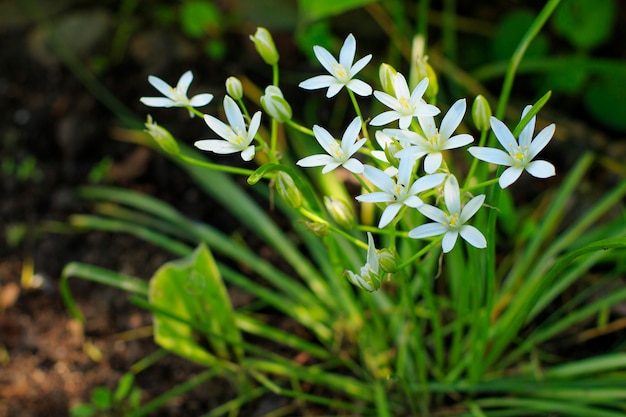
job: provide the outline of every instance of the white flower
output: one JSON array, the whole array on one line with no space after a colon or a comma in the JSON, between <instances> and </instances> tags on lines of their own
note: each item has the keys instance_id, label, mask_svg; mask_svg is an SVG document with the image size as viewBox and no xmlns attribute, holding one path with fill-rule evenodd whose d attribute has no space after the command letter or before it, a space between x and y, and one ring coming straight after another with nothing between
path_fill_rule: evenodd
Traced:
<instances>
[{"instance_id":1,"label":"white flower","mask_svg":"<svg viewBox=\"0 0 626 417\"><path fill-rule=\"evenodd\" d=\"M441 122L440 129L437 129L433 116L418 116L419 123L426 137L425 138L416 133L409 131L394 129L385 129L388 134L396 135L404 138L415 145L406 148L397 154L401 158L410 153L415 160L425 155L424 165L424 169L426 173L430 174L436 171L441 165L443 158L442 151L461 147L473 142L473 136L466 134L452 135L461 122L465 114L466 108L466 103L465 99L460 99L453 104Z\"/></svg>"},{"instance_id":2,"label":"white flower","mask_svg":"<svg viewBox=\"0 0 626 417\"><path fill-rule=\"evenodd\" d=\"M257 111L253 116L247 130L244 120L243 114L233 99L229 96L225 96L223 105L230 126L225 124L215 117L208 115L204 115L204 120L209 127L221 137L226 140L213 139L196 141L193 145L200 149L213 152L220 154L227 154L241 152L242 160L249 161L255 156L255 149L252 143L260 125L261 116L261 112Z\"/></svg>"},{"instance_id":3,"label":"white flower","mask_svg":"<svg viewBox=\"0 0 626 417\"><path fill-rule=\"evenodd\" d=\"M444 186L444 199L448 214L433 206L425 204L418 208L421 213L435 222L421 225L410 231L408 236L415 239L429 237L444 234L442 244L442 248L444 253L451 251L455 244L459 234L465 240L473 246L479 248L486 248L486 240L480 231L473 226L465 224L478 210L484 201L485 195L480 195L473 198L461 209L461 204L459 186L455 177L450 175Z\"/></svg>"},{"instance_id":4,"label":"white flower","mask_svg":"<svg viewBox=\"0 0 626 417\"><path fill-rule=\"evenodd\" d=\"M359 60L353 65L356 51L356 41L353 35L349 34L341 48L338 61L324 48L320 46L314 46L314 52L317 58L322 65L331 75L321 75L313 77L304 81L298 85L302 88L310 90L317 89L328 88L326 96L330 98L336 95L344 86L360 96L368 96L372 94L372 88L364 82L353 78L357 73L363 69L372 58L371 54L364 57Z\"/></svg>"},{"instance_id":5,"label":"white flower","mask_svg":"<svg viewBox=\"0 0 626 417\"><path fill-rule=\"evenodd\" d=\"M143 97L139 100L144 104L151 107L200 107L209 103L213 98L212 94L205 93L196 95L189 99L187 96L188 89L193 79L193 75L191 71L187 71L179 79L176 87L174 88L158 77L150 75L148 78L149 83L166 97ZM193 118L193 114L190 110L189 115Z\"/></svg>"},{"instance_id":6,"label":"white flower","mask_svg":"<svg viewBox=\"0 0 626 417\"><path fill-rule=\"evenodd\" d=\"M363 173L363 165L359 160L350 157L366 142L365 138L357 140L361 126L360 117L356 117L350 124L344 133L340 145L327 130L317 125L313 126L313 131L316 139L328 154L317 154L306 157L297 161L297 165L304 167L324 166L322 173L326 174L341 165L348 170L356 174Z\"/></svg>"},{"instance_id":7,"label":"white flower","mask_svg":"<svg viewBox=\"0 0 626 417\"><path fill-rule=\"evenodd\" d=\"M502 188L506 188L518 179L523 171L525 170L533 176L539 178L545 178L555 175L555 166L544 160L532 161L536 156L550 141L555 131L555 125L551 124L542 130L536 137L532 139L536 118L533 117L520 134L518 143L509 129L500 121L494 117L490 117L490 122L497 139L507 152L497 149L482 147L472 147L468 150L475 158L494 164L508 166L499 179L499 183ZM527 105L522 114L522 119L532 107Z\"/></svg>"},{"instance_id":8,"label":"white flower","mask_svg":"<svg viewBox=\"0 0 626 417\"><path fill-rule=\"evenodd\" d=\"M380 286L380 280L379 261L372 235L368 232L367 234L368 238L368 247L366 264L360 268L360 273L358 274L348 270L344 271L350 282L356 286L370 292L377 290Z\"/></svg>"},{"instance_id":9,"label":"white flower","mask_svg":"<svg viewBox=\"0 0 626 417\"><path fill-rule=\"evenodd\" d=\"M401 73L396 73L393 84L396 98L382 91L375 91L374 94L377 99L392 110L386 111L378 115L371 120L370 124L376 126L384 125L399 119L399 125L401 129L408 129L414 116L434 116L440 113L440 110L435 106L426 103L422 98L428 86L428 78L423 79L410 94L406 80Z\"/></svg>"},{"instance_id":10,"label":"white flower","mask_svg":"<svg viewBox=\"0 0 626 417\"><path fill-rule=\"evenodd\" d=\"M360 195L355 198L359 201L375 203L382 202L389 203L383 212L380 219L378 227L382 228L389 224L396 216L403 205L414 208L418 208L424 204L417 194L428 189L438 186L445 178L446 174L435 174L422 177L410 184L414 162L411 158L402 158L400 162L396 181L382 171L374 167L367 165L364 168L364 176L382 191Z\"/></svg>"}]
</instances>

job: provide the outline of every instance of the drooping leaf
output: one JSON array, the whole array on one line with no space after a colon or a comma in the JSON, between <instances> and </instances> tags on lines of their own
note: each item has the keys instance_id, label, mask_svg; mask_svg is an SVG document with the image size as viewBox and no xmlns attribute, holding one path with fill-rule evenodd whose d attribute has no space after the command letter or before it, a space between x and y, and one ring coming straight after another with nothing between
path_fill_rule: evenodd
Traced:
<instances>
[{"instance_id":1,"label":"drooping leaf","mask_svg":"<svg viewBox=\"0 0 626 417\"><path fill-rule=\"evenodd\" d=\"M178 355L208 366L216 365L217 358L236 360L242 357L241 336L234 319L234 314L227 292L216 264L210 252L204 245L200 245L192 254L185 258L164 264L155 274L150 281L149 299L155 310L154 321L154 337L157 344Z\"/></svg>"}]
</instances>

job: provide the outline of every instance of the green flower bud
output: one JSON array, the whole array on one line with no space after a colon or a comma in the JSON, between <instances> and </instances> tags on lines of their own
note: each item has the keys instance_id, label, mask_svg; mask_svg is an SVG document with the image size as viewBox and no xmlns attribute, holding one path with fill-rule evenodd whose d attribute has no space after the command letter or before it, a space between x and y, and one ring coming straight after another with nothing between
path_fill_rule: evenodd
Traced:
<instances>
[{"instance_id":1,"label":"green flower bud","mask_svg":"<svg viewBox=\"0 0 626 417\"><path fill-rule=\"evenodd\" d=\"M471 114L472 114L472 119L477 129L482 132L486 131L490 129L490 117L492 116L492 112L489 104L485 97L481 95L478 95L473 102Z\"/></svg>"},{"instance_id":2,"label":"green flower bud","mask_svg":"<svg viewBox=\"0 0 626 417\"><path fill-rule=\"evenodd\" d=\"M353 210L351 206L343 200L338 199L331 197L325 196L324 199L325 206L333 220L343 228L350 229L354 226L356 217Z\"/></svg>"},{"instance_id":3,"label":"green flower bud","mask_svg":"<svg viewBox=\"0 0 626 417\"><path fill-rule=\"evenodd\" d=\"M403 149L395 138L392 138L392 142L385 147L384 152L388 162L395 167L399 167L399 158L394 155Z\"/></svg>"},{"instance_id":4,"label":"green flower bud","mask_svg":"<svg viewBox=\"0 0 626 417\"><path fill-rule=\"evenodd\" d=\"M153 121L152 117L148 114L146 123L144 124L146 128L145 130L165 152L175 155L180 152L179 147L176 141L172 136L169 131L159 125Z\"/></svg>"},{"instance_id":5,"label":"green flower bud","mask_svg":"<svg viewBox=\"0 0 626 417\"><path fill-rule=\"evenodd\" d=\"M395 96L395 90L393 84L395 76L397 72L391 65L384 63L379 66L379 77L382 89L382 91L392 96Z\"/></svg>"},{"instance_id":6,"label":"green flower bud","mask_svg":"<svg viewBox=\"0 0 626 417\"><path fill-rule=\"evenodd\" d=\"M308 229L316 236L321 238L322 237L328 236L330 233L329 227L328 223L304 221L303 223L307 229Z\"/></svg>"},{"instance_id":7,"label":"green flower bud","mask_svg":"<svg viewBox=\"0 0 626 417\"><path fill-rule=\"evenodd\" d=\"M279 171L276 176L274 184L277 193L284 202L289 206L293 208L296 208L300 206L302 202L302 198L301 193L294 181L290 175L283 171Z\"/></svg>"},{"instance_id":8,"label":"green flower bud","mask_svg":"<svg viewBox=\"0 0 626 417\"><path fill-rule=\"evenodd\" d=\"M279 55L271 35L269 31L262 27L258 27L253 37L251 34L250 38L254 43L257 51L263 59L268 65L275 65L279 59Z\"/></svg>"},{"instance_id":9,"label":"green flower bud","mask_svg":"<svg viewBox=\"0 0 626 417\"><path fill-rule=\"evenodd\" d=\"M267 87L265 90L265 94L260 99L262 106L266 112L268 114L273 118L282 123L283 123L291 119L292 115L292 109L288 102L285 100L281 91L278 87L273 85Z\"/></svg>"},{"instance_id":10,"label":"green flower bud","mask_svg":"<svg viewBox=\"0 0 626 417\"><path fill-rule=\"evenodd\" d=\"M226 88L228 95L232 97L235 100L241 100L243 96L243 87L241 81L237 78L233 76L229 76L226 81Z\"/></svg>"},{"instance_id":11,"label":"green flower bud","mask_svg":"<svg viewBox=\"0 0 626 417\"><path fill-rule=\"evenodd\" d=\"M383 272L390 273L394 273L398 271L397 263L397 259L394 253L393 253L388 249L383 249L378 252L378 258L380 267Z\"/></svg>"},{"instance_id":12,"label":"green flower bud","mask_svg":"<svg viewBox=\"0 0 626 417\"><path fill-rule=\"evenodd\" d=\"M438 92L438 81L437 76L433 68L428 62L428 56L424 56L422 57L418 57L416 61L416 67L418 84L423 78L428 78L429 80L428 86L424 95L429 102L433 102Z\"/></svg>"}]
</instances>

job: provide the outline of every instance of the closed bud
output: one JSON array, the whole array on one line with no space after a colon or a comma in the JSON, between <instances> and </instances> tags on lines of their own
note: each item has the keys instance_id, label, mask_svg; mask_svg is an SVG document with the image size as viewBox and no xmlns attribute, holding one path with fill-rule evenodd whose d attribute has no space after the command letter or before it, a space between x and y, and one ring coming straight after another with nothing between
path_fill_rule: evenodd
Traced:
<instances>
[{"instance_id":1,"label":"closed bud","mask_svg":"<svg viewBox=\"0 0 626 417\"><path fill-rule=\"evenodd\" d=\"M254 35L249 37L254 43L257 51L264 61L269 65L275 65L279 59L279 55L271 35L269 31L262 27L258 27Z\"/></svg>"},{"instance_id":2,"label":"closed bud","mask_svg":"<svg viewBox=\"0 0 626 417\"><path fill-rule=\"evenodd\" d=\"M399 162L400 162L398 157L396 157L396 153L403 149L399 143L396 139L392 138L392 141L385 146L384 152L388 162L395 167L399 167Z\"/></svg>"},{"instance_id":3,"label":"closed bud","mask_svg":"<svg viewBox=\"0 0 626 417\"><path fill-rule=\"evenodd\" d=\"M292 111L291 107L284 97L280 89L276 86L267 86L265 93L260 99L262 106L266 112L268 114L273 118L282 123L283 123L291 119L292 115Z\"/></svg>"},{"instance_id":4,"label":"closed bud","mask_svg":"<svg viewBox=\"0 0 626 417\"><path fill-rule=\"evenodd\" d=\"M394 253L387 249L383 249L377 252L380 267L383 272L390 273L394 273L398 271L397 259Z\"/></svg>"},{"instance_id":5,"label":"closed bud","mask_svg":"<svg viewBox=\"0 0 626 417\"><path fill-rule=\"evenodd\" d=\"M337 199L332 197L324 196L324 202L326 207L331 217L337 224L346 229L350 229L354 226L355 222L355 215L351 206L343 200Z\"/></svg>"},{"instance_id":6,"label":"closed bud","mask_svg":"<svg viewBox=\"0 0 626 417\"><path fill-rule=\"evenodd\" d=\"M304 221L303 223L308 230L318 237L325 237L329 235L330 231L328 223L322 222L318 222Z\"/></svg>"},{"instance_id":7,"label":"closed bud","mask_svg":"<svg viewBox=\"0 0 626 417\"><path fill-rule=\"evenodd\" d=\"M175 155L180 152L179 147L176 141L172 136L169 131L159 125L153 121L152 117L148 114L146 123L144 124L146 128L145 130L165 152Z\"/></svg>"},{"instance_id":8,"label":"closed bud","mask_svg":"<svg viewBox=\"0 0 626 417\"><path fill-rule=\"evenodd\" d=\"M394 81L397 71L389 64L384 63L379 66L379 75L382 91L392 96L395 96L395 90L393 85Z\"/></svg>"},{"instance_id":9,"label":"closed bud","mask_svg":"<svg viewBox=\"0 0 626 417\"><path fill-rule=\"evenodd\" d=\"M481 95L478 95L473 102L471 114L472 114L472 119L477 129L482 132L486 131L490 129L490 117L492 116L492 112L489 104L485 97Z\"/></svg>"},{"instance_id":10,"label":"closed bud","mask_svg":"<svg viewBox=\"0 0 626 417\"><path fill-rule=\"evenodd\" d=\"M438 92L438 81L437 76L433 68L428 62L428 56L417 58L416 63L417 78L418 82L425 78L428 78L429 82L424 96L429 102L433 102Z\"/></svg>"},{"instance_id":11,"label":"closed bud","mask_svg":"<svg viewBox=\"0 0 626 417\"><path fill-rule=\"evenodd\" d=\"M233 76L229 76L226 81L226 88L228 95L232 97L235 101L241 100L243 96L243 87L241 81L237 78Z\"/></svg>"},{"instance_id":12,"label":"closed bud","mask_svg":"<svg viewBox=\"0 0 626 417\"><path fill-rule=\"evenodd\" d=\"M284 202L289 206L293 208L296 208L300 206L302 202L302 198L301 193L294 181L290 175L283 171L279 171L276 176L275 181L275 188L277 193Z\"/></svg>"}]
</instances>

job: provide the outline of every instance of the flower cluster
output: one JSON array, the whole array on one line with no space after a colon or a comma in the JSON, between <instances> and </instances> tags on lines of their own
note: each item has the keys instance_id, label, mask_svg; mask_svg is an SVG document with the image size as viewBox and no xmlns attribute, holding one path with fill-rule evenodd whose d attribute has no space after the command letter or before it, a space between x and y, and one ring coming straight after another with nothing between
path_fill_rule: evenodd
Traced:
<instances>
[{"instance_id":1,"label":"flower cluster","mask_svg":"<svg viewBox=\"0 0 626 417\"><path fill-rule=\"evenodd\" d=\"M485 203L485 194L473 196L466 187L462 187L452 169L454 165L446 160L446 152L471 144L475 140L462 126L467 108L466 99L460 99L451 105L438 126L435 117L441 114L440 108L427 102L424 97L430 83L437 83L433 71L425 71L426 76L411 89L405 76L387 64L382 64L380 71L382 90L376 91L365 81L355 78L373 58L369 54L356 61L356 40L351 33L345 40L337 59L327 50L319 46L314 47L315 55L328 74L314 76L298 84L305 90L327 89L326 98L335 97L345 87L354 104L357 115L348 125L339 140L325 128L316 124L311 130L294 122L291 107L276 82L266 88L261 101L265 114L278 123L285 123L314 137L324 152L303 157L295 163L302 168L322 167L321 174L344 168L362 183L362 193L353 197L361 204L376 204L380 213L377 224L380 233L417 239L438 237L444 254L451 251L460 237L475 248L486 248L487 242L482 232L468 223ZM213 95L201 94L189 99L186 93L193 76L188 72L181 77L175 89L152 75L148 81L166 96L162 98L141 98L143 103L150 106L185 107L192 114L202 115L205 122L222 139L205 139L194 142L197 148L219 154L240 153L243 161L252 161L258 152L264 151L272 163L281 164L281 154L276 144L274 132L269 143L259 134L262 112L258 111L250 117L242 100L244 96L241 82L232 76L227 79L226 86L229 96L224 96L223 105L228 125L211 115L203 115L194 108L210 103ZM533 160L551 139L555 130L554 124L546 127L533 139L535 116L521 130L518 141L504 123L493 116L484 98L479 97L474 104L472 115L484 138L488 129L492 129L503 150L481 146L470 147L467 152L477 160L507 167L497 180L503 189L514 183L524 171L540 179L555 175L554 166L548 162ZM373 234L368 232L367 261L358 274L351 271L344 273L351 283L368 291L379 289L383 274L393 270L380 264L396 264L392 249L375 250ZM276 175L275 182L279 196L288 196L287 204L298 209L307 217L319 219L324 213L309 213L302 206L302 199L295 180L286 172L297 172L290 169ZM387 109L370 117L369 126L380 127L375 133L375 141L371 141L366 121L356 103L354 94L364 97L373 95ZM252 39L264 60L276 70L279 57L268 31L260 29ZM326 202L334 201L328 215L341 228L354 223L354 216L346 204L337 204L333 197L324 196ZM529 105L523 110L522 119L532 110ZM332 222L326 222L321 229L326 233ZM473 185L472 189L486 188L486 184Z\"/></svg>"}]
</instances>

